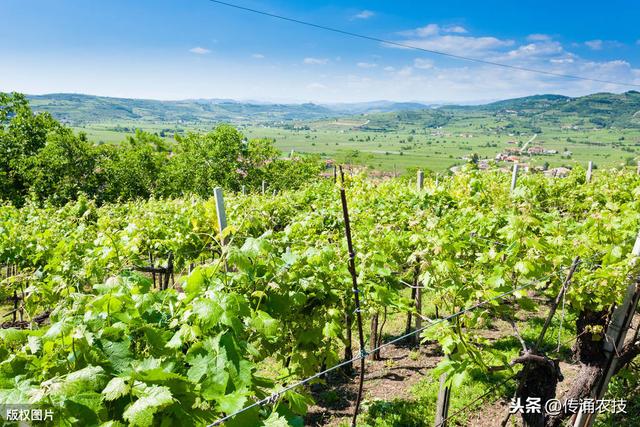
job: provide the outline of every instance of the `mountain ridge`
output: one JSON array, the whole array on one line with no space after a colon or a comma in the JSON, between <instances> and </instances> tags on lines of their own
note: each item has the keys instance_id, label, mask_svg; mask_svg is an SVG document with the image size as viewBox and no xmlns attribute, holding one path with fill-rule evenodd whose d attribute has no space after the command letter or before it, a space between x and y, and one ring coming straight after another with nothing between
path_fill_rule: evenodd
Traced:
<instances>
[{"instance_id":1,"label":"mountain ridge","mask_svg":"<svg viewBox=\"0 0 640 427\"><path fill-rule=\"evenodd\" d=\"M297 121L309 121L360 115L373 115L380 113L437 110L446 112L465 111L478 111L486 113L512 113L529 117L552 114L561 115L581 115L594 120L595 124L602 126L613 125L639 125L637 114L640 110L640 91L629 91L621 94L607 93L596 93L579 97L572 97L554 94L541 94L498 101L477 105L436 105L417 102L400 102L383 100L366 102L342 103L264 103L240 101L230 99L160 100L112 97L72 93L56 93L41 95L27 95L35 111L47 111L61 121L74 125L102 122L154 122L199 123L229 122L234 124L249 123L267 123Z\"/></svg>"}]
</instances>

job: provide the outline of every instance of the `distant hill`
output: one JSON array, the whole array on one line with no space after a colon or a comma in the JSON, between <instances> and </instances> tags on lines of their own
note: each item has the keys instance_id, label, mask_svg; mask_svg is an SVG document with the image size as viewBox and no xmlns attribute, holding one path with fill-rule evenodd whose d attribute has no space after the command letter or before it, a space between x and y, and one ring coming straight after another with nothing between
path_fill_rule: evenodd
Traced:
<instances>
[{"instance_id":1,"label":"distant hill","mask_svg":"<svg viewBox=\"0 0 640 427\"><path fill-rule=\"evenodd\" d=\"M539 95L505 100L478 106L452 106L442 107L443 111L472 111L499 114L514 114L523 118L534 119L559 120L563 118L569 118L585 120L598 127L608 127L612 126L625 127L640 127L640 91L629 91L621 94L599 93L574 98L560 95Z\"/></svg>"},{"instance_id":2,"label":"distant hill","mask_svg":"<svg viewBox=\"0 0 640 427\"><path fill-rule=\"evenodd\" d=\"M208 123L219 122L242 123L261 123L298 120L305 121L367 113L427 108L427 105L415 103L398 103L387 101L345 104L320 105L311 103L297 104L271 104L252 102L242 102L220 99L205 99L174 101L166 101L107 97L88 95L59 93L61 94L33 95L28 96L34 111L47 111L61 121L74 125L93 123L141 121L146 122L179 123Z\"/></svg>"},{"instance_id":3,"label":"distant hill","mask_svg":"<svg viewBox=\"0 0 640 427\"><path fill-rule=\"evenodd\" d=\"M47 111L61 121L75 125L100 122L127 122L131 121L173 123L224 122L238 123L320 119L335 115L332 110L315 104L302 104L294 105L241 103L227 100L200 100L166 101L104 97L78 94L50 94L46 95L28 96L34 111Z\"/></svg>"},{"instance_id":4,"label":"distant hill","mask_svg":"<svg viewBox=\"0 0 640 427\"><path fill-rule=\"evenodd\" d=\"M423 123L429 127L443 126L460 114L476 114L510 116L526 122L554 122L579 121L600 127L640 127L640 92L630 91L622 94L600 93L575 98L551 94L530 96L471 106L444 106L437 108L422 103L382 101L334 104L273 104L254 102L242 102L225 99L207 99L168 101L105 97L79 94L55 94L28 96L35 111L47 111L63 122L73 125L96 123L117 123L130 122L175 124L212 123L227 122L236 124L247 123L271 123L295 121L310 121L366 114L370 123L367 127L373 130L396 127L399 122Z\"/></svg>"},{"instance_id":5,"label":"distant hill","mask_svg":"<svg viewBox=\"0 0 640 427\"><path fill-rule=\"evenodd\" d=\"M403 102L381 101L374 101L370 102L349 103L323 104L325 107L329 108L333 111L343 114L364 114L379 113L399 111L403 111L420 110L430 108L430 105L414 102Z\"/></svg>"}]
</instances>

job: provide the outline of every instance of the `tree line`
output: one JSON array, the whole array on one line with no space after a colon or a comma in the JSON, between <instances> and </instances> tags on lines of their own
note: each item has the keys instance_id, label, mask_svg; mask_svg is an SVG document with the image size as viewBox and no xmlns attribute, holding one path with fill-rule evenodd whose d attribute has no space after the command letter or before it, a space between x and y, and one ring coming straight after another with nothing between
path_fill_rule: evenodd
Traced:
<instances>
[{"instance_id":1,"label":"tree line","mask_svg":"<svg viewBox=\"0 0 640 427\"><path fill-rule=\"evenodd\" d=\"M247 139L231 125L220 125L208 133L189 132L184 136L175 135L175 143L139 129L119 144L93 144L84 132L77 133L54 119L49 113L34 113L24 95L16 93L0 93L0 199L19 205L30 199L40 202L63 204L84 195L103 203L153 197L177 197L192 193L208 198L217 185L237 192L244 186L248 189L258 189L265 180L271 189L295 188L317 177L322 168L318 157L300 156L284 160L270 139Z\"/></svg>"}]
</instances>

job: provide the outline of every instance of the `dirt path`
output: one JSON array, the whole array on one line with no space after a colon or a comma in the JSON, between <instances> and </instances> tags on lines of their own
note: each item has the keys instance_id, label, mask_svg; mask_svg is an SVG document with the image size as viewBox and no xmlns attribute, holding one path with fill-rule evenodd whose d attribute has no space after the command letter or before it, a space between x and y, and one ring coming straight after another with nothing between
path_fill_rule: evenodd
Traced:
<instances>
[{"instance_id":1,"label":"dirt path","mask_svg":"<svg viewBox=\"0 0 640 427\"><path fill-rule=\"evenodd\" d=\"M363 400L372 401L391 401L395 399L401 399L410 401L415 399L411 391L414 385L427 376L443 357L439 345L434 342L419 347L399 346L390 346L383 349L381 354L382 360L374 361L367 359ZM314 385L311 391L317 404L310 407L304 424L311 427L328 426L336 426L350 422L353 413L358 384L356 376L349 378L339 374L328 379L326 385ZM488 396L485 400L480 402L480 409L470 410L465 413L467 420L464 426L477 427L487 427L500 426L508 411L509 397L496 400L495 396ZM495 321L492 327L482 330L480 334L491 342L513 335L511 325L503 321ZM561 361L559 365L565 379L558 384L557 396L561 396L569 387L580 368L576 365ZM521 322L525 322L536 315L544 316L545 307L538 313L522 313ZM520 425L520 417L512 417L509 425L515 426ZM460 420L452 420L451 425L461 426Z\"/></svg>"},{"instance_id":2,"label":"dirt path","mask_svg":"<svg viewBox=\"0 0 640 427\"><path fill-rule=\"evenodd\" d=\"M381 350L381 361L366 360L364 396L365 400L374 400L413 399L411 388L434 368L442 358L438 344L429 344L414 348L402 346L390 346ZM350 421L353 411L358 385L357 377L346 379L338 375L329 379L328 385L318 385L311 388L317 404L309 408L309 412L306 419L305 426L337 426L342 421Z\"/></svg>"}]
</instances>

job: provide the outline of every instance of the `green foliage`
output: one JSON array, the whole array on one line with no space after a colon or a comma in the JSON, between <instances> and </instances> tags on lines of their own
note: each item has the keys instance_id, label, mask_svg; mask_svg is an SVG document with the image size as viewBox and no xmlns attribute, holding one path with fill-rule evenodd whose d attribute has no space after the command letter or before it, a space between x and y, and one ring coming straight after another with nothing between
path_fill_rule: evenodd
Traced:
<instances>
[{"instance_id":1,"label":"green foliage","mask_svg":"<svg viewBox=\"0 0 640 427\"><path fill-rule=\"evenodd\" d=\"M129 200L137 198L147 198L153 195L158 194L161 176L165 167L169 149L165 141L154 135L137 130L134 136L130 136L121 145L104 145L97 148L97 159L99 166L96 172L100 177L100 181L103 187L98 191L94 192L101 201Z\"/></svg>"},{"instance_id":2,"label":"green foliage","mask_svg":"<svg viewBox=\"0 0 640 427\"><path fill-rule=\"evenodd\" d=\"M23 163L25 169L23 174L31 196L38 200L49 200L54 203L61 204L76 199L82 194L97 194L102 176L96 172L98 161L93 147L82 134L76 136L69 129L59 128L54 132L50 132L45 146L31 157L25 159Z\"/></svg>"},{"instance_id":3,"label":"green foliage","mask_svg":"<svg viewBox=\"0 0 640 427\"><path fill-rule=\"evenodd\" d=\"M6 94L0 92L0 198L18 203L23 201L29 189L25 176L30 166L28 160L45 146L49 133L61 129L60 125L47 113L32 114L28 102L24 96L16 93Z\"/></svg>"},{"instance_id":4,"label":"green foliage","mask_svg":"<svg viewBox=\"0 0 640 427\"><path fill-rule=\"evenodd\" d=\"M336 186L328 179L297 190L286 190L275 196L229 194L226 200L229 228L222 233L230 242L222 248L213 200L194 196L172 199L152 199L100 205L84 197L60 207L29 202L23 207L0 205L0 263L17 264L22 275L3 281L0 298L26 287L26 310L31 316L44 309L52 310L51 324L25 331L9 330L0 332L0 398L52 405L70 424L77 415L86 424L114 420L141 425L160 419L201 426L238 409L340 360L346 339L344 315L354 309L340 204ZM361 176L346 177L364 319L386 308L390 317L415 309L404 296L417 265L429 304L438 306L441 314L450 314L526 284L528 288L427 329L422 338L436 340L448 357L433 373L446 373L456 385L487 374L489 366L503 366L510 375L514 346L505 341L491 347L478 331L494 320L512 318L518 310L538 312L543 298L532 298L528 291L536 290L547 298L557 295L566 268L577 254L583 259L565 299L568 320L584 309L600 310L620 301L636 264L630 253L640 222L640 177L628 171L597 171L589 185L584 182L584 170L576 170L565 179L552 179L540 174L523 174L514 193L509 191L510 174L463 168L460 174L440 179L438 187L429 176L421 193L407 179L373 181ZM276 405L252 410L234 420L239 425L298 425L310 400L303 388L283 394ZM172 251L178 275L176 289L152 290L149 278L131 273L132 266L144 264L150 250L160 259ZM411 417L424 415L420 406L400 408L371 405L371 412L389 416L387 425L405 425ZM200 142L195 135L189 144L216 144L233 129L224 129ZM255 164L270 152L268 144L256 146ZM237 149L249 159L251 150L240 139ZM537 332L522 328L525 339L531 341ZM185 271L190 262L201 262L188 276Z\"/></svg>"},{"instance_id":5,"label":"green foliage","mask_svg":"<svg viewBox=\"0 0 640 427\"><path fill-rule=\"evenodd\" d=\"M316 157L281 159L271 140L246 140L239 130L224 124L205 134L190 133L183 137L176 136L177 145L171 145L158 136L138 130L121 144L95 146L88 142L84 132L77 135L51 118L47 113L33 114L25 97L18 94L0 94L0 199L20 205L30 198L40 202L45 201L60 205L79 198L83 194L101 203L153 197L173 197L192 194L208 197L217 186L237 191L243 186L258 189L264 179L275 189L295 188L316 178L321 170Z\"/></svg>"},{"instance_id":6,"label":"green foliage","mask_svg":"<svg viewBox=\"0 0 640 427\"><path fill-rule=\"evenodd\" d=\"M241 158L246 154L246 148L241 134L235 129L229 126L220 126L213 131L203 135L192 133L177 139L178 143L175 154L170 163L167 173L168 178L163 191L169 194L179 194L183 192L191 192L203 196L213 194L213 190L217 185L238 190Z\"/></svg>"}]
</instances>

